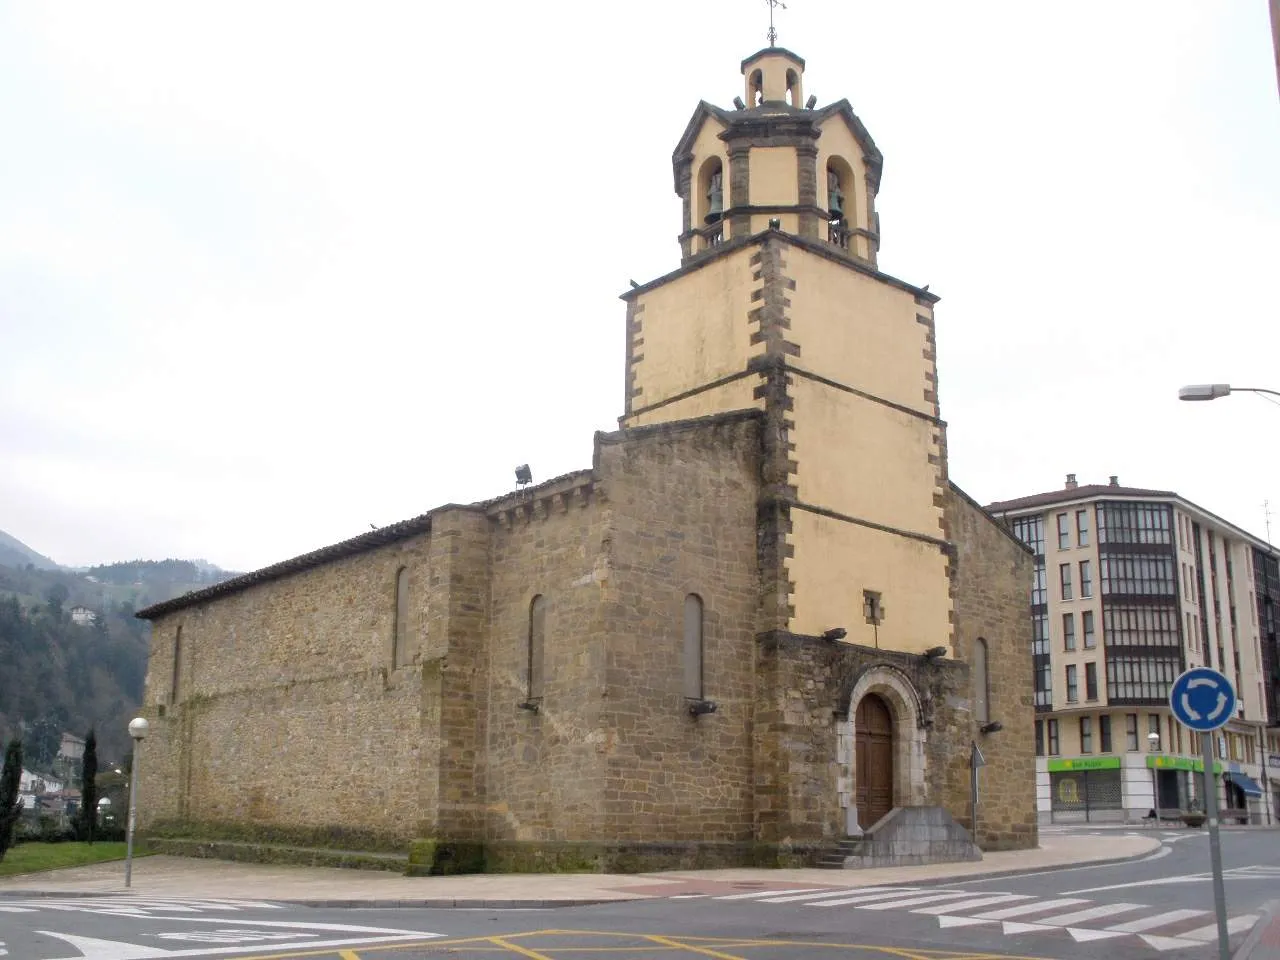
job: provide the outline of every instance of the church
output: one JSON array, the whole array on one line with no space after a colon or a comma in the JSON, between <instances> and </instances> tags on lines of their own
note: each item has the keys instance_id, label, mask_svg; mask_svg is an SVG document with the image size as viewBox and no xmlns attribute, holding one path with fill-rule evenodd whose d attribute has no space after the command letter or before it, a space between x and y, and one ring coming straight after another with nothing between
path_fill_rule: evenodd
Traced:
<instances>
[{"instance_id":1,"label":"church","mask_svg":"<svg viewBox=\"0 0 1280 960\"><path fill-rule=\"evenodd\" d=\"M591 467L487 501L450 505L140 611L153 627L143 709L153 731L140 748L140 825L156 841L229 841L411 853L412 870L644 869L745 864L856 865L910 849L913 861L1037 845L1028 550L950 480L934 337L936 295L878 270L881 153L846 99L823 107L804 95L805 60L772 44L741 62L742 93L729 108L700 102L673 151L674 187L682 202L679 267L624 294L626 367L619 429L595 435ZM911 835L948 840L923 850L889 842Z\"/></svg>"}]
</instances>

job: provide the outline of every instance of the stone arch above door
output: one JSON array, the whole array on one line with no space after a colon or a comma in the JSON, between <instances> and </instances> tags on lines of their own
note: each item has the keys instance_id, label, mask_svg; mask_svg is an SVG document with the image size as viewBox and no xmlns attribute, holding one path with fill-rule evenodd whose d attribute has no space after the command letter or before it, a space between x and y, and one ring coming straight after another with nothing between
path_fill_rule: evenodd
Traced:
<instances>
[{"instance_id":1,"label":"stone arch above door","mask_svg":"<svg viewBox=\"0 0 1280 960\"><path fill-rule=\"evenodd\" d=\"M920 699L914 685L906 674L897 668L883 664L870 667L859 675L850 692L847 709L847 718L842 723L840 753L842 772L841 804L849 810L853 809L854 752L856 740L856 720L858 703L868 694L875 694L885 701L893 715L894 729L894 806L918 806L926 803L925 772L925 744L927 732L922 722ZM850 833L857 833L856 815L846 814L846 824Z\"/></svg>"}]
</instances>

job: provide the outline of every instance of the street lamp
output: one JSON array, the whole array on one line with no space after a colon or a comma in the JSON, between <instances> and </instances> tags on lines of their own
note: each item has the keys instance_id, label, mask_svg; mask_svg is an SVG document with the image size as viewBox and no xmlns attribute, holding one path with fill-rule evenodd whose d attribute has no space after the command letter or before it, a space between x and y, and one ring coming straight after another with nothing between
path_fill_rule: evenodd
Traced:
<instances>
[{"instance_id":1,"label":"street lamp","mask_svg":"<svg viewBox=\"0 0 1280 960\"><path fill-rule=\"evenodd\" d=\"M105 819L111 803L110 798L104 797L97 802L97 812L100 827L105 825Z\"/></svg>"},{"instance_id":2,"label":"street lamp","mask_svg":"<svg viewBox=\"0 0 1280 960\"><path fill-rule=\"evenodd\" d=\"M1264 388L1256 388L1236 387L1226 384L1197 384L1182 386L1178 392L1178 399L1185 401L1206 401L1225 397L1232 393L1241 392L1252 392L1280 396L1280 392Z\"/></svg>"},{"instance_id":3,"label":"street lamp","mask_svg":"<svg viewBox=\"0 0 1280 960\"><path fill-rule=\"evenodd\" d=\"M149 723L145 718L137 717L128 724L128 731L135 743L132 763L129 796L129 809L127 825L127 842L125 876L125 888L131 887L131 875L133 842L136 820L137 790L140 744L149 731Z\"/></svg>"},{"instance_id":4,"label":"street lamp","mask_svg":"<svg viewBox=\"0 0 1280 960\"><path fill-rule=\"evenodd\" d=\"M1155 821L1158 826L1160 815L1158 788L1157 771L1154 763L1151 767L1153 794L1153 810L1155 814ZM1148 733L1147 740L1149 747L1149 751L1154 754L1159 751L1160 737L1159 733L1153 731Z\"/></svg>"}]
</instances>

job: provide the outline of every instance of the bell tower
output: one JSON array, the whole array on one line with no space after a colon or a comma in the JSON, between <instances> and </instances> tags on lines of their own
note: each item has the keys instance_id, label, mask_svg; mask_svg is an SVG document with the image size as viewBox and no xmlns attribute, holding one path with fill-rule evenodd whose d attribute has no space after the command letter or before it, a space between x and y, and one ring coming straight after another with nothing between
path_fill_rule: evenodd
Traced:
<instances>
[{"instance_id":1,"label":"bell tower","mask_svg":"<svg viewBox=\"0 0 1280 960\"><path fill-rule=\"evenodd\" d=\"M622 426L631 427L746 409L762 410L766 426L758 525L761 635L845 636L847 642L917 653L952 643L948 532L942 511L947 482L945 427L938 407L933 310L937 296L877 269L880 229L876 206L883 156L846 99L821 107L804 94L805 60L789 50L771 45L741 61L743 93L730 108L699 102L673 153L674 188L682 203L679 269L628 292L626 392Z\"/></svg>"}]
</instances>

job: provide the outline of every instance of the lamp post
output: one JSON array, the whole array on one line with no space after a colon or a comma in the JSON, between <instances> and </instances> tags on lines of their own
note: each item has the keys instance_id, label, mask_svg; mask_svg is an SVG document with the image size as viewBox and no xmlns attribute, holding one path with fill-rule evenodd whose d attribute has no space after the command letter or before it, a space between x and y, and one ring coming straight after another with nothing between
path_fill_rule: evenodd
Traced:
<instances>
[{"instance_id":1,"label":"lamp post","mask_svg":"<svg viewBox=\"0 0 1280 960\"><path fill-rule=\"evenodd\" d=\"M97 812L100 829L105 823L105 819L111 803L110 798L104 797L97 802Z\"/></svg>"},{"instance_id":2,"label":"lamp post","mask_svg":"<svg viewBox=\"0 0 1280 960\"><path fill-rule=\"evenodd\" d=\"M1153 791L1153 811L1155 814L1155 821L1158 826L1160 816L1157 771L1153 763L1151 769L1151 775ZM1158 752L1160 741L1160 735L1153 731L1148 733L1147 738L1150 753L1154 754Z\"/></svg>"},{"instance_id":3,"label":"lamp post","mask_svg":"<svg viewBox=\"0 0 1280 960\"><path fill-rule=\"evenodd\" d=\"M129 723L128 730L135 743L131 771L127 828L127 841L125 875L125 888L131 887L131 873L134 835L136 820L137 792L137 781L140 758L140 744L147 734L149 729L148 720L139 716Z\"/></svg>"},{"instance_id":4,"label":"lamp post","mask_svg":"<svg viewBox=\"0 0 1280 960\"><path fill-rule=\"evenodd\" d=\"M1233 387L1227 384L1197 384L1182 386L1178 392L1178 399L1185 401L1206 401L1225 397L1232 393L1245 392L1250 392L1280 396L1280 392L1264 388Z\"/></svg>"}]
</instances>

